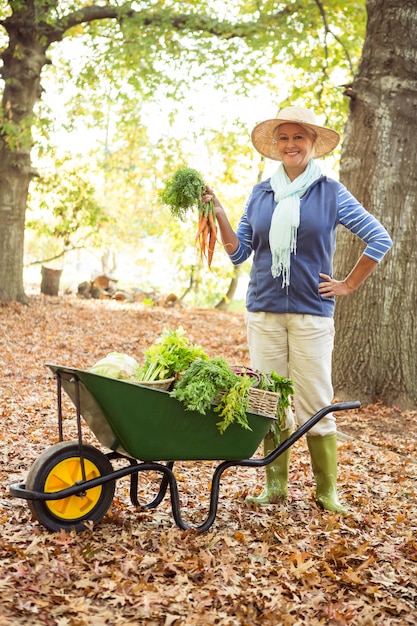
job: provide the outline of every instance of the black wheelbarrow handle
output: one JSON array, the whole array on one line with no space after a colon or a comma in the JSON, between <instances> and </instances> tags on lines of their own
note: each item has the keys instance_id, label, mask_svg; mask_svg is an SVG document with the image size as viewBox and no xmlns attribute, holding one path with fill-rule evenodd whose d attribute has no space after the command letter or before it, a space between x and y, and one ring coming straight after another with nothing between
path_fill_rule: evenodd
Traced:
<instances>
[{"instance_id":1,"label":"black wheelbarrow handle","mask_svg":"<svg viewBox=\"0 0 417 626\"><path fill-rule=\"evenodd\" d=\"M206 521L195 529L199 532L204 532L208 530L214 522L217 512L220 482L221 477L224 471L233 466L256 467L262 467L267 465L273 461L305 434L327 414L333 412L356 409L361 407L360 401L349 401L326 406L320 410L294 432L290 437L267 456L259 459L246 459L234 461L225 461L216 468L213 474L212 484L210 498L210 510ZM173 514L176 522L179 527L184 529L188 529L181 518L179 510L175 510L173 505Z\"/></svg>"}]
</instances>

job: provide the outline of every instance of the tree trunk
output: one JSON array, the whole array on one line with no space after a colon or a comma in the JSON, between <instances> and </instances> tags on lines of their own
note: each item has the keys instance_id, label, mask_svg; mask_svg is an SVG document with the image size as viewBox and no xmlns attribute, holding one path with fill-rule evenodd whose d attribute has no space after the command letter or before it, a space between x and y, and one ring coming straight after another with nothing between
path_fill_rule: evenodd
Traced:
<instances>
[{"instance_id":1,"label":"tree trunk","mask_svg":"<svg viewBox=\"0 0 417 626\"><path fill-rule=\"evenodd\" d=\"M227 310L235 295L238 284L241 271L241 266L235 266L232 278L229 284L228 290L225 295L217 304L215 308L219 310Z\"/></svg>"},{"instance_id":2,"label":"tree trunk","mask_svg":"<svg viewBox=\"0 0 417 626\"><path fill-rule=\"evenodd\" d=\"M103 19L114 19L120 15L120 8L86 3L86 6L61 18L57 18L57 0L25 0L21 2L9 3L12 12L10 16L1 22L9 37L8 47L0 54L3 61L0 74L4 81L4 87L0 115L0 299L28 302L24 291L23 272L25 216L30 181L36 173L31 166L32 128L35 104L41 94L41 73L44 66L49 63L46 53L51 43L61 40L67 30L80 23Z\"/></svg>"},{"instance_id":3,"label":"tree trunk","mask_svg":"<svg viewBox=\"0 0 417 626\"><path fill-rule=\"evenodd\" d=\"M60 280L62 273L62 269L55 269L42 266L41 271L42 280L41 281L41 293L45 295L58 296L59 292L59 288Z\"/></svg>"},{"instance_id":4,"label":"tree trunk","mask_svg":"<svg viewBox=\"0 0 417 626\"><path fill-rule=\"evenodd\" d=\"M26 302L23 280L24 236L26 206L30 181L35 173L31 166L30 152L32 145L31 125L35 102L40 97L40 79L42 68L47 62L44 44L39 43L45 41L40 32L33 28L36 24L36 9L33 5L33 1L29 1L18 11L2 23L9 35L9 46L2 54L3 66L1 72L5 85L2 100L0 146L0 221L1 225L0 244L0 287L7 297L22 302Z\"/></svg>"},{"instance_id":5,"label":"tree trunk","mask_svg":"<svg viewBox=\"0 0 417 626\"><path fill-rule=\"evenodd\" d=\"M366 208L378 218L391 234L394 246L372 276L350 297L338 300L335 313L336 337L333 374L336 394L358 398L363 402L372 402L379 398L389 405L395 404L403 408L415 408L417 399L417 360L415 355L417 310L416 240L417 188L415 138L417 131L417 16L415 0L367 0L368 24L360 67L349 94L351 98L350 111L343 144L341 164L341 180ZM338 253L335 265L335 276L343 279L354 265L362 251L362 246L345 229L341 229L338 239Z\"/></svg>"}]
</instances>

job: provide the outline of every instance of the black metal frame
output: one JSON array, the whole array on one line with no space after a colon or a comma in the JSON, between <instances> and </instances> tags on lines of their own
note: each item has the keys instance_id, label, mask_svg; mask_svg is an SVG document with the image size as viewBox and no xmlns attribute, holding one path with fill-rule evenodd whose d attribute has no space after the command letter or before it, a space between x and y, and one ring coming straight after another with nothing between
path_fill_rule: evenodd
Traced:
<instances>
[{"instance_id":1,"label":"black metal frame","mask_svg":"<svg viewBox=\"0 0 417 626\"><path fill-rule=\"evenodd\" d=\"M28 500L50 501L81 494L87 490L130 475L130 498L133 505L142 509L149 509L157 507L163 500L169 486L173 518L177 526L183 530L193 529L200 533L207 531L213 524L217 514L221 477L228 468L235 466L257 468L263 467L274 461L304 435L328 413L360 408L360 401L343 402L327 406L321 409L266 457L255 459L242 459L223 461L214 470L211 482L209 512L204 522L197 526L191 526L184 522L181 513L179 492L174 470L174 462L141 462L125 456L116 452L111 452L106 455L109 460L116 459L122 459L128 461L129 465L106 475L86 481L83 449L79 382L77 375L64 372L57 372L58 420L59 440L63 442L62 389L61 377L74 382L76 389L76 402L77 432L83 479L72 486L58 492L49 493L26 490L25 483L18 483L10 486L10 495ZM150 503L143 505L138 502L138 480L139 472L152 471L163 474L157 495Z\"/></svg>"}]
</instances>

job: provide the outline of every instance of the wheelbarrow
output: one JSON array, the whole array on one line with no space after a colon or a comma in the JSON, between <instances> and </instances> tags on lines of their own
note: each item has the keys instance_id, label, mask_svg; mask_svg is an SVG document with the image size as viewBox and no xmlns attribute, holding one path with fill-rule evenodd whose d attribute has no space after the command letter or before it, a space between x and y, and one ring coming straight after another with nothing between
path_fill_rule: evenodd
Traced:
<instances>
[{"instance_id":1,"label":"wheelbarrow","mask_svg":"<svg viewBox=\"0 0 417 626\"><path fill-rule=\"evenodd\" d=\"M164 500L169 486L172 514L179 529L206 532L213 524L217 514L221 477L228 468L235 466L258 468L268 465L299 439L328 413L359 408L360 401L344 402L324 407L267 456L262 458L251 458L270 429L273 417L247 412L250 431L232 423L221 435L216 424L219 418L213 407L205 415L185 409L169 392L126 381L114 379L78 369L48 364L57 381L57 402L59 442L49 448L34 462L27 475L26 482L11 485L10 492L12 496L27 500L32 514L43 526L52 531L71 530L82 531L89 525L85 522L99 522L109 510L114 496L116 480L130 476L130 498L132 505L141 509L154 509ZM200 525L190 526L184 521L181 513L180 498L174 467L176 461L218 461L212 476L207 517ZM139 477L140 472L156 472L160 477L157 494L151 502L141 504L138 497ZM78 440L64 441L63 424L63 389L75 406ZM103 447L110 451L106 453L83 441L82 417ZM114 468L112 464L116 459L118 468Z\"/></svg>"}]
</instances>

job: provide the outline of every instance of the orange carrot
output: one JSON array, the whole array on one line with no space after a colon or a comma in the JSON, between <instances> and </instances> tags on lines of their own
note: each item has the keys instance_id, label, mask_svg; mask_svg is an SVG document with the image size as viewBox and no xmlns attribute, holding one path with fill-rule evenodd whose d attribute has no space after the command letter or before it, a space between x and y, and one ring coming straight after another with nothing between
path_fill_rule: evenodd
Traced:
<instances>
[{"instance_id":1,"label":"orange carrot","mask_svg":"<svg viewBox=\"0 0 417 626\"><path fill-rule=\"evenodd\" d=\"M210 269L212 261L217 238L217 226L215 222L215 218L211 210L208 214L208 218L210 229L210 233L208 245L208 266Z\"/></svg>"},{"instance_id":2,"label":"orange carrot","mask_svg":"<svg viewBox=\"0 0 417 626\"><path fill-rule=\"evenodd\" d=\"M214 214L209 206L207 211L203 211L199 213L197 233L196 234L195 241L199 246L200 258L206 257L210 268L213 257L214 250L217 239L217 227Z\"/></svg>"},{"instance_id":3,"label":"orange carrot","mask_svg":"<svg viewBox=\"0 0 417 626\"><path fill-rule=\"evenodd\" d=\"M217 227L218 226L214 225L214 229L210 229L210 233L208 245L208 249L207 258L208 266L210 269L212 261L215 247L217 238Z\"/></svg>"},{"instance_id":4,"label":"orange carrot","mask_svg":"<svg viewBox=\"0 0 417 626\"><path fill-rule=\"evenodd\" d=\"M205 227L206 227L208 220L208 218L202 213L200 213L199 216L198 227L196 236L195 241L197 242L199 238L203 232Z\"/></svg>"},{"instance_id":5,"label":"orange carrot","mask_svg":"<svg viewBox=\"0 0 417 626\"><path fill-rule=\"evenodd\" d=\"M201 255L207 256L207 249L210 230L208 223L207 223L203 231L201 244L200 248L201 250Z\"/></svg>"},{"instance_id":6,"label":"orange carrot","mask_svg":"<svg viewBox=\"0 0 417 626\"><path fill-rule=\"evenodd\" d=\"M215 223L215 219L212 212L210 211L208 214L208 219L210 227L210 229L217 232L217 228Z\"/></svg>"}]
</instances>

